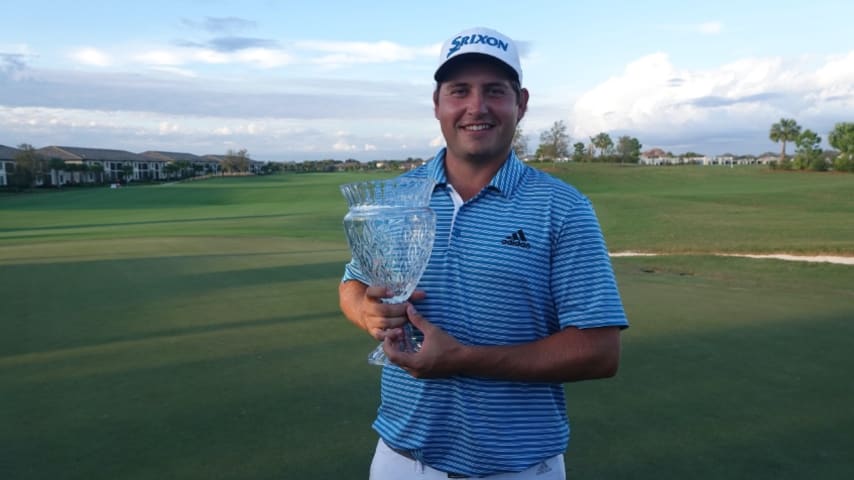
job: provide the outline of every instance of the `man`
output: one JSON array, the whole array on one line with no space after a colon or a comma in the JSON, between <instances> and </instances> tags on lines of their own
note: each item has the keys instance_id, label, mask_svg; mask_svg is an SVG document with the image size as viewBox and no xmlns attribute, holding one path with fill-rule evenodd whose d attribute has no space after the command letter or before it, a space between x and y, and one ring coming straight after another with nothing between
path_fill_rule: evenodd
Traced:
<instances>
[{"instance_id":1,"label":"man","mask_svg":"<svg viewBox=\"0 0 854 480\"><path fill-rule=\"evenodd\" d=\"M390 294L382 285L369 286L355 263L348 264L339 291L341 309L350 321L384 343L385 352L394 365L383 368L381 402L373 427L380 437L371 467L371 479L448 478L565 479L563 453L568 445L569 431L562 383L613 376L618 369L620 348L619 331L628 326L600 227L589 201L571 186L523 164L511 150L513 135L527 108L529 92L521 87L522 73L515 42L498 32L481 27L464 31L445 42L435 76L434 111L447 145L433 160L406 175L433 178L437 183L430 203L437 215L437 234L430 262L409 304L383 304L380 300ZM408 320L424 334L419 352L403 352L394 347L403 335L401 327Z\"/></svg>"}]
</instances>

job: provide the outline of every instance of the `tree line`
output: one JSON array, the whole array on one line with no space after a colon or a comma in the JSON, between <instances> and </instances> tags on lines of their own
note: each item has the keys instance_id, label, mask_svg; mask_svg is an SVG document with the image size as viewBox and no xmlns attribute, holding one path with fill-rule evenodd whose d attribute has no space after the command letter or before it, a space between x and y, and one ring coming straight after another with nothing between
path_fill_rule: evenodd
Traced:
<instances>
[{"instance_id":1,"label":"tree line","mask_svg":"<svg viewBox=\"0 0 854 480\"><path fill-rule=\"evenodd\" d=\"M817 133L809 129L803 129L794 119L784 118L770 126L769 138L776 143L781 143L781 153L778 161L771 164L773 168L792 170L804 170L823 171L828 170L854 172L854 123L850 122L837 123L826 139L837 152L824 152L820 146L822 139ZM569 160L585 162L591 161L637 163L641 155L642 144L637 138L629 136L620 136L615 143L607 132L601 132L589 138L589 143L576 142L571 145L565 122L557 121L547 130L541 133L539 145L534 154L534 158L539 161L552 161ZM520 158L528 155L527 139L521 128L517 127L513 141L513 149ZM793 157L786 157L786 143L794 143L796 149ZM692 152L685 156L703 156Z\"/></svg>"},{"instance_id":2,"label":"tree line","mask_svg":"<svg viewBox=\"0 0 854 480\"><path fill-rule=\"evenodd\" d=\"M601 132L590 138L590 142L586 144L579 141L570 145L570 137L567 132L567 125L560 119L554 123L549 129L541 133L538 146L533 156L539 161L553 161L570 160L580 162L598 161L604 162L636 163L640 160L642 145L638 139L627 135L618 137L616 143L607 132ZM528 150L527 138L518 125L513 140L513 149L519 157L526 157Z\"/></svg>"},{"instance_id":3,"label":"tree line","mask_svg":"<svg viewBox=\"0 0 854 480\"><path fill-rule=\"evenodd\" d=\"M821 147L822 137L812 130L804 128L791 118L782 118L769 129L769 139L782 145L779 160L771 165L774 169L854 172L854 122L838 122L826 139L836 152L825 152ZM564 121L560 120L541 133L534 158L539 161L555 161L639 163L642 145L637 138L625 135L618 137L616 143L606 131L589 138L589 144L579 141L572 144ZM9 186L15 188L28 188L34 186L52 170L70 172L91 172L99 184L107 181L102 164L69 163L57 158L44 158L31 145L21 144L14 159L16 165L7 177ZM407 170L423 163L423 159L410 157L405 160L382 160L365 162L349 159L343 161L330 159L299 162L267 162L260 167L260 174L288 172L295 173L365 170ZM205 166L182 160L166 163L162 169L168 179L180 179L214 173L249 173L252 161L246 149L228 151L220 160L217 171L208 171ZM529 148L526 137L521 128L517 126L511 147L520 158L527 157ZM134 168L126 162L118 173L120 180L131 178ZM786 151L787 144L795 144L794 156L788 157Z\"/></svg>"},{"instance_id":4,"label":"tree line","mask_svg":"<svg viewBox=\"0 0 854 480\"><path fill-rule=\"evenodd\" d=\"M828 161L821 146L821 136L809 129L804 129L793 118L783 118L772 125L769 132L769 138L776 143L781 143L780 162L772 167L788 170L801 170L824 171L831 169L837 171L854 172L854 123L850 122L837 123L829 134L827 139L829 144L838 151L831 162ZM796 147L794 156L790 159L786 155L786 145L791 141Z\"/></svg>"}]
</instances>

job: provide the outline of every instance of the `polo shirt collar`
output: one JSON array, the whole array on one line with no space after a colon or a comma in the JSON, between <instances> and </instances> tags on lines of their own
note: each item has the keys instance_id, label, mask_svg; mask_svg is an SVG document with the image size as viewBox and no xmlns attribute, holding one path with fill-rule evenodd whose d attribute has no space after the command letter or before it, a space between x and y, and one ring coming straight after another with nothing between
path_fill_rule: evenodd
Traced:
<instances>
[{"instance_id":1,"label":"polo shirt collar","mask_svg":"<svg viewBox=\"0 0 854 480\"><path fill-rule=\"evenodd\" d=\"M496 190L506 197L511 197L522 178L525 166L518 158L512 149L507 159L486 187L490 189ZM435 156L432 161L427 164L427 176L435 181L437 185L446 185L448 182L445 167L445 160L446 148L442 148Z\"/></svg>"}]
</instances>

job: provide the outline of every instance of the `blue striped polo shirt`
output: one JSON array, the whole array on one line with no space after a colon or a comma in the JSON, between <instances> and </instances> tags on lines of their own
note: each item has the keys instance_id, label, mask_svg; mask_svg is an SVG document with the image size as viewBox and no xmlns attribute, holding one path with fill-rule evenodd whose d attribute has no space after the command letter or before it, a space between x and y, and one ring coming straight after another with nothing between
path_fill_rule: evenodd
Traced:
<instances>
[{"instance_id":1,"label":"blue striped polo shirt","mask_svg":"<svg viewBox=\"0 0 854 480\"><path fill-rule=\"evenodd\" d=\"M437 183L430 203L437 216L436 238L429 264L417 287L428 294L417 306L419 313L462 343L472 345L505 345L536 341L567 327L587 328L628 325L599 223L589 200L568 184L521 162L513 152L485 189L464 204L446 181L443 148L432 161L404 175L433 178ZM390 447L407 451L432 468L476 476L520 471L565 451L570 436L563 387L560 383L532 383L463 376L441 379L415 379L397 366L383 367L380 407L373 427ZM352 261L345 268L344 280L367 281Z\"/></svg>"}]
</instances>

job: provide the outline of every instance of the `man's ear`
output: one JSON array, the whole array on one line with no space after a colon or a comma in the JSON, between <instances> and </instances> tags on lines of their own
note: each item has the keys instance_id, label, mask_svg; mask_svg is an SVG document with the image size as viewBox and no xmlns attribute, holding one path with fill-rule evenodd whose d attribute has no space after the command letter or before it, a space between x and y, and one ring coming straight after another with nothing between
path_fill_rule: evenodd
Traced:
<instances>
[{"instance_id":1,"label":"man's ear","mask_svg":"<svg viewBox=\"0 0 854 480\"><path fill-rule=\"evenodd\" d=\"M438 112L439 90L439 86L437 86L433 93L434 112L434 116L437 120L438 118Z\"/></svg>"},{"instance_id":2,"label":"man's ear","mask_svg":"<svg viewBox=\"0 0 854 480\"><path fill-rule=\"evenodd\" d=\"M524 88L520 90L518 108L519 112L517 120L517 125L523 118L527 111L527 107L529 98L529 93L527 89Z\"/></svg>"}]
</instances>

